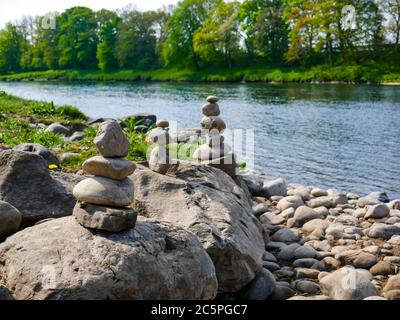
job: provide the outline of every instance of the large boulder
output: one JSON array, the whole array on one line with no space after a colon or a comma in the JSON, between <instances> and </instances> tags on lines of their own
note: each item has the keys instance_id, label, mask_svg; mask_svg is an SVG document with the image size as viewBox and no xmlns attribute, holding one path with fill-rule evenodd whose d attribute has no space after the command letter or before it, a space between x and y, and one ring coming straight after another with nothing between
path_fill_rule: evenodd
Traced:
<instances>
[{"instance_id":1,"label":"large boulder","mask_svg":"<svg viewBox=\"0 0 400 320\"><path fill-rule=\"evenodd\" d=\"M182 161L176 171L169 176L160 175L147 169L139 169L130 177L134 180L135 190L135 197L143 213L148 216L159 220L168 221L185 228L197 235L213 261L216 268L220 292L237 292L253 280L262 267L262 257L265 251L266 236L263 227L253 214L248 196L229 176L222 171L208 166L195 165Z\"/></svg>"},{"instance_id":2,"label":"large boulder","mask_svg":"<svg viewBox=\"0 0 400 320\"><path fill-rule=\"evenodd\" d=\"M157 222L141 218L134 229L119 234L97 231L91 231L79 225L72 216L46 222L24 230L7 239L0 247L0 278L5 286L10 289L15 299L50 300L79 300L178 299L214 299L217 293L217 281L213 264L200 242L194 235L180 228L167 223Z\"/></svg>"},{"instance_id":3,"label":"large boulder","mask_svg":"<svg viewBox=\"0 0 400 320\"><path fill-rule=\"evenodd\" d=\"M41 157L32 153L10 150L0 152L0 199L11 204L21 212L22 216L22 226L31 225L40 220L50 218L56 218L71 215L76 201L64 185L52 178L48 169L46 161Z\"/></svg>"}]
</instances>

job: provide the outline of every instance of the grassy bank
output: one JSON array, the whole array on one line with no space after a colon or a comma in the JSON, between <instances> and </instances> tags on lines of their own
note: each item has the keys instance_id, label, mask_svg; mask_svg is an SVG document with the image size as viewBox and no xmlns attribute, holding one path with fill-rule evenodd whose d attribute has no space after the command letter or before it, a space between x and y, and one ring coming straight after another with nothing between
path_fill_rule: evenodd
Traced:
<instances>
[{"instance_id":1,"label":"grassy bank","mask_svg":"<svg viewBox=\"0 0 400 320\"><path fill-rule=\"evenodd\" d=\"M86 71L74 70L31 72L15 74L5 75L0 76L0 80L6 81L117 81L177 81L200 82L280 82L284 83L323 82L375 83L380 84L391 83L395 84L400 82L400 67L378 65L374 64L373 65L357 66L345 66L331 67L323 65L310 68L256 68L258 67L243 69L217 69L197 71L186 69L165 69L146 71L136 71L130 70L106 73L98 71Z\"/></svg>"},{"instance_id":2,"label":"grassy bank","mask_svg":"<svg viewBox=\"0 0 400 320\"><path fill-rule=\"evenodd\" d=\"M96 134L96 129L87 125L87 116L80 112L77 108L70 106L56 106L52 103L33 101L29 101L0 92L0 146L3 148L11 148L23 143L37 143L53 150L59 158L63 153L70 152L77 153L77 155L61 165L65 171L75 171L81 168L82 162L98 153L93 143L93 140ZM144 161L146 158L147 147L144 134L135 133L132 123L125 128L126 135L131 144L129 154L127 158L133 161ZM64 136L45 131L45 128L51 123L59 123L69 128L71 132L78 131L82 132L84 136L83 141L68 141Z\"/></svg>"}]
</instances>

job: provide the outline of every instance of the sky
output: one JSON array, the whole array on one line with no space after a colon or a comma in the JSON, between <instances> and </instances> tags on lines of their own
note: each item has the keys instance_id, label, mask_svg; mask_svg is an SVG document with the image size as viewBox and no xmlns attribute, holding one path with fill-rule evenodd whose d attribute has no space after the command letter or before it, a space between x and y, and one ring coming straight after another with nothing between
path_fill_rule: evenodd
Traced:
<instances>
[{"instance_id":1,"label":"sky","mask_svg":"<svg viewBox=\"0 0 400 320\"><path fill-rule=\"evenodd\" d=\"M94 10L98 10L103 8L111 10L115 9L119 9L133 3L140 10L153 10L162 7L163 5L176 4L179 0L0 0L0 27L3 27L7 22L16 20L25 15L30 15L34 16L39 15L43 15L47 13L56 11L61 12L68 8L75 6L83 6L88 7Z\"/></svg>"}]
</instances>

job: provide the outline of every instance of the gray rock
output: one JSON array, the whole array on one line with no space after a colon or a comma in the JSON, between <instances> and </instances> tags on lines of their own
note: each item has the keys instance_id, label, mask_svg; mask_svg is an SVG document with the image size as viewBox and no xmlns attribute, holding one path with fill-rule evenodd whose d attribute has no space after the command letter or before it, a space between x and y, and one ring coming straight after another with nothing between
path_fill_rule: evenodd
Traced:
<instances>
[{"instance_id":1,"label":"gray rock","mask_svg":"<svg viewBox=\"0 0 400 320\"><path fill-rule=\"evenodd\" d=\"M74 132L68 140L72 142L78 141L82 141L85 138L82 132Z\"/></svg>"},{"instance_id":2,"label":"gray rock","mask_svg":"<svg viewBox=\"0 0 400 320\"><path fill-rule=\"evenodd\" d=\"M17 232L20 226L22 220L22 216L20 212L14 207L10 204L4 201L0 201L0 240L5 238Z\"/></svg>"},{"instance_id":3,"label":"gray rock","mask_svg":"<svg viewBox=\"0 0 400 320\"><path fill-rule=\"evenodd\" d=\"M307 202L307 206L311 207L312 208L323 207L330 208L334 205L333 204L331 197L325 196L320 196L322 197L314 198Z\"/></svg>"},{"instance_id":4,"label":"gray rock","mask_svg":"<svg viewBox=\"0 0 400 320\"><path fill-rule=\"evenodd\" d=\"M384 287L382 291L384 297L390 300L400 300L400 274L396 274L398 275L391 276Z\"/></svg>"},{"instance_id":5,"label":"gray rock","mask_svg":"<svg viewBox=\"0 0 400 320\"><path fill-rule=\"evenodd\" d=\"M383 218L388 216L390 211L389 207L385 204L379 204L369 207L365 216L365 219L373 218L374 219L378 219Z\"/></svg>"},{"instance_id":6,"label":"gray rock","mask_svg":"<svg viewBox=\"0 0 400 320\"><path fill-rule=\"evenodd\" d=\"M115 158L105 158L101 156L96 156L89 159L84 162L83 167L84 172L95 176L99 176L121 181L130 175L135 171L136 167L135 163L131 161Z\"/></svg>"},{"instance_id":7,"label":"gray rock","mask_svg":"<svg viewBox=\"0 0 400 320\"><path fill-rule=\"evenodd\" d=\"M263 260L266 261L274 262L276 263L278 262L275 256L271 253L267 251L266 251L263 256Z\"/></svg>"},{"instance_id":8,"label":"gray rock","mask_svg":"<svg viewBox=\"0 0 400 320\"><path fill-rule=\"evenodd\" d=\"M283 211L289 208L293 208L296 209L304 204L301 197L299 196L287 196L289 197L285 197L278 202L277 207L280 211Z\"/></svg>"},{"instance_id":9,"label":"gray rock","mask_svg":"<svg viewBox=\"0 0 400 320\"><path fill-rule=\"evenodd\" d=\"M282 217L271 212L267 212L260 216L259 218L261 222L261 223L265 223L273 225L279 225L284 223L285 221L286 220Z\"/></svg>"},{"instance_id":10,"label":"gray rock","mask_svg":"<svg viewBox=\"0 0 400 320\"><path fill-rule=\"evenodd\" d=\"M364 197L360 198L357 203L360 208L362 208L368 205L375 205L381 203L387 203L390 201L386 193L384 192L374 192Z\"/></svg>"},{"instance_id":11,"label":"gray rock","mask_svg":"<svg viewBox=\"0 0 400 320\"><path fill-rule=\"evenodd\" d=\"M0 301L14 300L14 299L8 289L1 285L0 286Z\"/></svg>"},{"instance_id":12,"label":"gray rock","mask_svg":"<svg viewBox=\"0 0 400 320\"><path fill-rule=\"evenodd\" d=\"M106 121L100 125L100 128L94 140L95 145L103 157L107 158L120 157L125 157L128 155L129 147L129 143L121 127L118 122L114 121Z\"/></svg>"},{"instance_id":13,"label":"gray rock","mask_svg":"<svg viewBox=\"0 0 400 320\"><path fill-rule=\"evenodd\" d=\"M264 182L262 189L262 195L267 198L274 196L281 196L285 197L287 194L287 186L285 181L281 178L278 179Z\"/></svg>"},{"instance_id":14,"label":"gray rock","mask_svg":"<svg viewBox=\"0 0 400 320\"><path fill-rule=\"evenodd\" d=\"M288 190L287 195L290 196L299 196L301 197L303 201L305 201L309 200L310 196L310 190L306 187L302 185L293 185L293 188Z\"/></svg>"},{"instance_id":15,"label":"gray rock","mask_svg":"<svg viewBox=\"0 0 400 320\"><path fill-rule=\"evenodd\" d=\"M280 269L280 266L276 263L268 261L263 261L263 266L264 268L269 270L269 271L273 272Z\"/></svg>"},{"instance_id":16,"label":"gray rock","mask_svg":"<svg viewBox=\"0 0 400 320\"><path fill-rule=\"evenodd\" d=\"M292 265L293 268L311 268L314 264L318 262L319 261L313 258L302 258L294 261Z\"/></svg>"},{"instance_id":17,"label":"gray rock","mask_svg":"<svg viewBox=\"0 0 400 320\"><path fill-rule=\"evenodd\" d=\"M311 233L315 231L316 229L320 229L324 231L327 229L330 223L328 221L321 219L313 219L304 224L302 227L303 232Z\"/></svg>"},{"instance_id":18,"label":"gray rock","mask_svg":"<svg viewBox=\"0 0 400 320\"><path fill-rule=\"evenodd\" d=\"M265 213L269 210L267 206L266 205L262 203L258 203L252 207L252 211L254 215L259 216Z\"/></svg>"},{"instance_id":19,"label":"gray rock","mask_svg":"<svg viewBox=\"0 0 400 320\"><path fill-rule=\"evenodd\" d=\"M272 241L287 243L296 242L298 241L300 237L298 232L296 231L284 228L283 228L273 234L271 238Z\"/></svg>"},{"instance_id":20,"label":"gray rock","mask_svg":"<svg viewBox=\"0 0 400 320\"><path fill-rule=\"evenodd\" d=\"M368 269L377 263L377 259L376 256L366 252L364 252L361 250L349 250L338 254L336 257L342 264L347 265L352 265L356 268L359 268Z\"/></svg>"},{"instance_id":21,"label":"gray rock","mask_svg":"<svg viewBox=\"0 0 400 320\"><path fill-rule=\"evenodd\" d=\"M397 225L389 225L381 223L375 223L371 228L368 233L369 237L374 238L378 238L387 240L391 238L392 236L396 235L400 235L400 226L396 224Z\"/></svg>"},{"instance_id":22,"label":"gray rock","mask_svg":"<svg viewBox=\"0 0 400 320\"><path fill-rule=\"evenodd\" d=\"M328 198L329 196L332 202L332 206L335 207L339 205L347 204L348 202L348 200L346 194L334 189L331 189L327 190L328 194Z\"/></svg>"},{"instance_id":23,"label":"gray rock","mask_svg":"<svg viewBox=\"0 0 400 320\"><path fill-rule=\"evenodd\" d=\"M134 131L137 133L147 133L149 129L147 126L143 125L139 125L134 127Z\"/></svg>"},{"instance_id":24,"label":"gray rock","mask_svg":"<svg viewBox=\"0 0 400 320\"><path fill-rule=\"evenodd\" d=\"M58 166L60 162L55 153L49 149L39 144L29 143L24 143L26 144L21 144L13 148L13 150L19 151L28 152L38 155L45 159L48 165L52 165L54 164Z\"/></svg>"},{"instance_id":25,"label":"gray rock","mask_svg":"<svg viewBox=\"0 0 400 320\"><path fill-rule=\"evenodd\" d=\"M277 281L275 290L272 294L268 299L270 300L279 301L286 300L294 296L296 293L290 286L289 284L285 285L282 284L282 282L278 282Z\"/></svg>"},{"instance_id":26,"label":"gray rock","mask_svg":"<svg viewBox=\"0 0 400 320\"><path fill-rule=\"evenodd\" d=\"M40 156L30 153L12 150L0 151L0 199L11 204L21 212L22 216L22 226L29 226L38 221L49 218L56 218L71 215L76 201L67 189L66 185L52 178L49 171L47 162Z\"/></svg>"},{"instance_id":27,"label":"gray rock","mask_svg":"<svg viewBox=\"0 0 400 320\"><path fill-rule=\"evenodd\" d=\"M298 291L308 294L314 295L320 293L320 286L316 283L312 281L306 280L297 280L299 281L295 281L294 286Z\"/></svg>"},{"instance_id":28,"label":"gray rock","mask_svg":"<svg viewBox=\"0 0 400 320\"><path fill-rule=\"evenodd\" d=\"M107 231L110 232L120 232L125 230L134 228L136 223L137 217L137 213L131 209L119 209L99 206L77 203L74 209L73 214L78 222L83 226L87 228Z\"/></svg>"},{"instance_id":29,"label":"gray rock","mask_svg":"<svg viewBox=\"0 0 400 320\"><path fill-rule=\"evenodd\" d=\"M306 223L314 219L322 219L321 214L320 214L314 210L306 206L300 206L300 207L296 209L294 216L289 224L289 221L288 223L288 227L301 227Z\"/></svg>"},{"instance_id":30,"label":"gray rock","mask_svg":"<svg viewBox=\"0 0 400 320\"><path fill-rule=\"evenodd\" d=\"M361 300L368 297L378 295L378 291L371 281L372 277L368 271L356 269L349 267L344 267L324 277L320 281L321 292L335 300Z\"/></svg>"},{"instance_id":31,"label":"gray rock","mask_svg":"<svg viewBox=\"0 0 400 320\"><path fill-rule=\"evenodd\" d=\"M140 125L146 126L147 128L151 126L157 122L157 116L152 114L146 113L138 113L133 115L122 117L119 121L121 126L124 128L126 127L126 122L129 122L134 123Z\"/></svg>"},{"instance_id":32,"label":"gray rock","mask_svg":"<svg viewBox=\"0 0 400 320\"><path fill-rule=\"evenodd\" d=\"M44 131L47 132L52 132L52 133L66 136L70 134L70 130L66 127L62 125L59 123L53 123Z\"/></svg>"},{"instance_id":33,"label":"gray rock","mask_svg":"<svg viewBox=\"0 0 400 320\"><path fill-rule=\"evenodd\" d=\"M212 103L208 102L210 103L205 104L202 108L203 115L208 116L218 116L221 114L219 106L217 103Z\"/></svg>"},{"instance_id":34,"label":"gray rock","mask_svg":"<svg viewBox=\"0 0 400 320\"><path fill-rule=\"evenodd\" d=\"M156 126L159 128L165 129L169 127L170 125L169 121L165 120L160 120L156 122Z\"/></svg>"},{"instance_id":35,"label":"gray rock","mask_svg":"<svg viewBox=\"0 0 400 320\"><path fill-rule=\"evenodd\" d=\"M90 126L93 126L98 125L104 122L112 120L116 120L115 119L109 118L96 118L98 119L93 119L88 122L89 127Z\"/></svg>"},{"instance_id":36,"label":"gray rock","mask_svg":"<svg viewBox=\"0 0 400 320\"><path fill-rule=\"evenodd\" d=\"M241 294L241 297L246 300L265 300L275 291L276 285L276 281L272 273L263 267L261 270L247 288L245 288Z\"/></svg>"},{"instance_id":37,"label":"gray rock","mask_svg":"<svg viewBox=\"0 0 400 320\"><path fill-rule=\"evenodd\" d=\"M133 203L134 189L132 181L127 178L121 181L117 181L102 177L90 177L77 184L73 190L73 196L79 201L91 204L120 207L125 207Z\"/></svg>"},{"instance_id":38,"label":"gray rock","mask_svg":"<svg viewBox=\"0 0 400 320\"><path fill-rule=\"evenodd\" d=\"M278 258L282 260L289 261L294 259L294 254L295 250L302 246L301 245L297 243L295 243L286 246L282 248L281 249L279 253Z\"/></svg>"},{"instance_id":39,"label":"gray rock","mask_svg":"<svg viewBox=\"0 0 400 320\"><path fill-rule=\"evenodd\" d=\"M316 250L309 246L305 245L296 249L294 253L294 257L297 259L306 258L315 258L317 253Z\"/></svg>"},{"instance_id":40,"label":"gray rock","mask_svg":"<svg viewBox=\"0 0 400 320\"><path fill-rule=\"evenodd\" d=\"M199 237L214 263L216 268L220 292L237 292L253 280L262 267L262 257L265 251L266 234L261 224L253 214L251 208L251 200L243 190L239 188L232 178L222 171L211 167L191 164L181 160L175 172L167 176L158 174L146 169L136 170L132 177L135 187L135 199L140 205L146 215L152 218L169 222L184 227Z\"/></svg>"},{"instance_id":41,"label":"gray rock","mask_svg":"<svg viewBox=\"0 0 400 320\"><path fill-rule=\"evenodd\" d=\"M15 299L20 300L149 300L157 299L170 300L214 299L217 293L217 281L213 264L197 237L181 228L165 223L140 218L135 228L122 233L111 233L89 230L79 225L73 216L50 221L24 230L8 238L6 242L0 245L0 273L6 287L13 288L12 292Z\"/></svg>"}]
</instances>

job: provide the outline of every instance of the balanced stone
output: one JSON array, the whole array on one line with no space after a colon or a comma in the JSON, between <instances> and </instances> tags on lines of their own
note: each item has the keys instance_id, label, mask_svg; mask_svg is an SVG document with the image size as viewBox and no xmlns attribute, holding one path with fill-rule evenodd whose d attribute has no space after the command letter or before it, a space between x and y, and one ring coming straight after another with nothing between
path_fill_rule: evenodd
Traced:
<instances>
[{"instance_id":1,"label":"balanced stone","mask_svg":"<svg viewBox=\"0 0 400 320\"><path fill-rule=\"evenodd\" d=\"M203 144L194 152L193 157L194 160L203 161L207 161L221 158L230 153L231 151L231 147L225 144L217 145L219 146L212 147L211 148L209 144Z\"/></svg>"},{"instance_id":2,"label":"balanced stone","mask_svg":"<svg viewBox=\"0 0 400 320\"><path fill-rule=\"evenodd\" d=\"M157 127L160 128L168 128L169 126L169 121L165 120L159 120L156 124Z\"/></svg>"},{"instance_id":3,"label":"balanced stone","mask_svg":"<svg viewBox=\"0 0 400 320\"><path fill-rule=\"evenodd\" d=\"M207 103L202 107L203 115L208 116L219 116L220 114L220 109L218 104L214 103Z\"/></svg>"},{"instance_id":4,"label":"balanced stone","mask_svg":"<svg viewBox=\"0 0 400 320\"><path fill-rule=\"evenodd\" d=\"M92 177L84 180L77 184L73 190L73 195L78 201L90 204L93 204L120 207L125 207L129 205L133 202L133 188L134 190L133 182L128 178L121 181L117 181L102 177Z\"/></svg>"},{"instance_id":5,"label":"balanced stone","mask_svg":"<svg viewBox=\"0 0 400 320\"><path fill-rule=\"evenodd\" d=\"M219 100L219 98L215 96L210 96L206 98L207 102L212 103L217 103Z\"/></svg>"},{"instance_id":6,"label":"balanced stone","mask_svg":"<svg viewBox=\"0 0 400 320\"><path fill-rule=\"evenodd\" d=\"M151 151L150 155L149 164L149 168L153 171L162 174L166 174L169 170L171 167L169 153L166 147L162 145L158 145Z\"/></svg>"},{"instance_id":7,"label":"balanced stone","mask_svg":"<svg viewBox=\"0 0 400 320\"><path fill-rule=\"evenodd\" d=\"M137 218L138 214L131 209L122 209L99 206L87 204L83 204L78 202L75 207L73 213L78 223L87 228L94 229L102 230L110 232L120 232L129 229L134 228L136 223Z\"/></svg>"},{"instance_id":8,"label":"balanced stone","mask_svg":"<svg viewBox=\"0 0 400 320\"><path fill-rule=\"evenodd\" d=\"M120 157L127 157L129 150L129 142L125 136L121 126L117 121L111 120L112 121L107 121L101 124L100 129L94 141L97 148L102 155L107 158Z\"/></svg>"},{"instance_id":9,"label":"balanced stone","mask_svg":"<svg viewBox=\"0 0 400 320\"><path fill-rule=\"evenodd\" d=\"M209 116L211 117L206 116L202 119L201 123L202 129L209 130L215 130L219 132L223 132L226 128L226 124L225 123L221 118L214 116Z\"/></svg>"},{"instance_id":10,"label":"balanced stone","mask_svg":"<svg viewBox=\"0 0 400 320\"><path fill-rule=\"evenodd\" d=\"M96 156L91 158L84 162L83 167L84 172L95 176L99 176L109 178L115 180L122 180L131 175L135 171L136 167L135 163L126 160L115 158L105 158L101 156Z\"/></svg>"}]
</instances>

